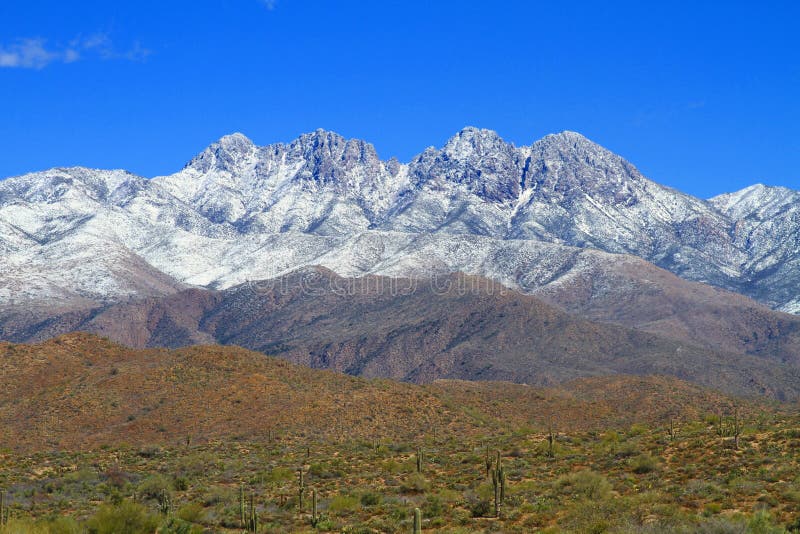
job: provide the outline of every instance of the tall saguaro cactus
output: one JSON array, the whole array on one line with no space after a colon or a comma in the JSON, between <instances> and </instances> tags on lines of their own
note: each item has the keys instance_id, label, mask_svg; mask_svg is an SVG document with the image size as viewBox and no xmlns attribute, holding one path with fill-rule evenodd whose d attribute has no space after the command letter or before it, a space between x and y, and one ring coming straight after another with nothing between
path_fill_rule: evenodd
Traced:
<instances>
[{"instance_id":1,"label":"tall saguaro cactus","mask_svg":"<svg viewBox=\"0 0 800 534\"><path fill-rule=\"evenodd\" d=\"M413 530L413 534L421 534L422 530L422 516L421 512L419 508L415 508L414 511Z\"/></svg>"},{"instance_id":2,"label":"tall saguaro cactus","mask_svg":"<svg viewBox=\"0 0 800 534\"><path fill-rule=\"evenodd\" d=\"M299 485L298 493L299 501L299 509L302 513L303 507L304 493L305 489L304 482L304 477L302 468L298 469Z\"/></svg>"},{"instance_id":3,"label":"tall saguaro cactus","mask_svg":"<svg viewBox=\"0 0 800 534\"><path fill-rule=\"evenodd\" d=\"M494 491L494 508L495 516L499 518L500 516L500 507L504 500L506 485L505 483L506 479L501 457L500 452L497 450L495 466L491 473L492 482Z\"/></svg>"},{"instance_id":4,"label":"tall saguaro cactus","mask_svg":"<svg viewBox=\"0 0 800 534\"><path fill-rule=\"evenodd\" d=\"M311 523L312 527L316 527L319 522L319 519L317 511L317 493L315 488L312 488L312 508Z\"/></svg>"},{"instance_id":5,"label":"tall saguaro cactus","mask_svg":"<svg viewBox=\"0 0 800 534\"><path fill-rule=\"evenodd\" d=\"M248 532L258 533L258 516L256 512L254 495L255 494L251 493L250 498L250 515L247 527Z\"/></svg>"},{"instance_id":6,"label":"tall saguaro cactus","mask_svg":"<svg viewBox=\"0 0 800 534\"><path fill-rule=\"evenodd\" d=\"M240 510L240 520L241 528L246 528L245 507L245 501L244 486L242 483L240 486L239 500Z\"/></svg>"}]
</instances>

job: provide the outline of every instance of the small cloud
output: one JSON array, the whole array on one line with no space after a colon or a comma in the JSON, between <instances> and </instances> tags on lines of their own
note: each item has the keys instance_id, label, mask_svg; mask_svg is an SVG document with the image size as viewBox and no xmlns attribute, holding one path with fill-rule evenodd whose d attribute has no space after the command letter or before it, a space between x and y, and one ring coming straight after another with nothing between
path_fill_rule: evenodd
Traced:
<instances>
[{"instance_id":1,"label":"small cloud","mask_svg":"<svg viewBox=\"0 0 800 534\"><path fill-rule=\"evenodd\" d=\"M152 52L151 50L144 48L137 40L130 49L122 54L120 57L127 60L132 61L142 61L146 59Z\"/></svg>"},{"instance_id":2,"label":"small cloud","mask_svg":"<svg viewBox=\"0 0 800 534\"><path fill-rule=\"evenodd\" d=\"M80 36L76 37L65 46L59 45L49 47L43 38L33 38L21 39L14 43L6 46L0 45L0 68L18 68L41 69L52 63L73 63L93 56L102 60L121 59L132 61L142 61L152 52L135 41L131 48L123 51L116 50L109 36L104 33L97 33L85 38Z\"/></svg>"},{"instance_id":3,"label":"small cloud","mask_svg":"<svg viewBox=\"0 0 800 534\"><path fill-rule=\"evenodd\" d=\"M40 69L46 66L51 62L57 59L59 54L46 49L44 40L40 39L23 39L7 47L0 46L0 67L13 68L25 68Z\"/></svg>"},{"instance_id":4,"label":"small cloud","mask_svg":"<svg viewBox=\"0 0 800 534\"><path fill-rule=\"evenodd\" d=\"M71 49L67 49L64 53L64 58L63 58L65 63L71 63L80 60L80 54L77 50Z\"/></svg>"},{"instance_id":5,"label":"small cloud","mask_svg":"<svg viewBox=\"0 0 800 534\"><path fill-rule=\"evenodd\" d=\"M270 11L275 9L277 4L277 0L260 0L263 5Z\"/></svg>"}]
</instances>

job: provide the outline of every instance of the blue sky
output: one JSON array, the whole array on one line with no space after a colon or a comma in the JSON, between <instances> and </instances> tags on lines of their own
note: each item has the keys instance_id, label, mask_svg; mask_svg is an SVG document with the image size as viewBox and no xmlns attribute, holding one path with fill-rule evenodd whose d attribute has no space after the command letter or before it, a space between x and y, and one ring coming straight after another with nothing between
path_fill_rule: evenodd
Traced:
<instances>
[{"instance_id":1,"label":"blue sky","mask_svg":"<svg viewBox=\"0 0 800 534\"><path fill-rule=\"evenodd\" d=\"M382 157L396 156L405 162L429 145L439 146L466 124L493 129L515 144L527 144L548 133L574 129L627 158L654 180L703 197L761 182L800 189L800 36L798 2L613 2L430 2L265 0L143 1L138 2L11 0L0 3L0 177L67 164L126 169L149 177L174 172L208 144L226 133L241 131L260 144L288 140L319 127L373 142Z\"/></svg>"}]
</instances>

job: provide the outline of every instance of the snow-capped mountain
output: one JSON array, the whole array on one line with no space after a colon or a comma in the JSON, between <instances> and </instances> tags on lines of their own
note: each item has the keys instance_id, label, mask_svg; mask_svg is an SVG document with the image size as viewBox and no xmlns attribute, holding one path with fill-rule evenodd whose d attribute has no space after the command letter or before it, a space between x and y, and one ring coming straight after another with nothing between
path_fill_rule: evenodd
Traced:
<instances>
[{"instance_id":1,"label":"snow-capped mountain","mask_svg":"<svg viewBox=\"0 0 800 534\"><path fill-rule=\"evenodd\" d=\"M322 265L346 277L370 273L409 277L456 270L487 276L531 293L590 263L612 263L633 254L684 277L741 292L785 311L800 313L800 192L759 186L705 201L652 182L627 161L572 131L547 136L529 146L515 147L491 131L465 127L440 149L428 148L407 164L379 158L372 145L319 129L290 143L257 146L241 134L229 135L212 144L177 173L148 180L125 172L69 168L30 174L0 181L0 304L77 299L111 301L131 296L169 293L186 284L225 288L248 280L270 278L307 265Z\"/></svg>"}]
</instances>

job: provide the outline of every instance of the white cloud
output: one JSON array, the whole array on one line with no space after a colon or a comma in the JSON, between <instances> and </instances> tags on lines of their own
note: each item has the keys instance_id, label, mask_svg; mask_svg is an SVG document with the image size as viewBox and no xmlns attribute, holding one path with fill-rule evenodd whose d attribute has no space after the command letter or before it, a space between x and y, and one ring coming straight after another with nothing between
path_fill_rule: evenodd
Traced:
<instances>
[{"instance_id":1,"label":"white cloud","mask_svg":"<svg viewBox=\"0 0 800 534\"><path fill-rule=\"evenodd\" d=\"M7 47L0 46L0 67L12 67L41 69L53 61L58 59L59 53L50 51L45 48L45 42L41 39L23 39L12 45Z\"/></svg>"},{"instance_id":2,"label":"white cloud","mask_svg":"<svg viewBox=\"0 0 800 534\"><path fill-rule=\"evenodd\" d=\"M43 38L31 38L21 39L10 45L4 46L0 44L0 68L18 68L41 69L52 63L73 63L91 57L95 57L103 60L120 59L134 61L140 61L147 57L151 52L136 41L129 49L122 51L118 50L114 47L108 34L99 33L84 37L78 36L65 46L59 45L49 47Z\"/></svg>"},{"instance_id":3,"label":"white cloud","mask_svg":"<svg viewBox=\"0 0 800 534\"><path fill-rule=\"evenodd\" d=\"M269 10L273 10L275 9L277 4L277 0L261 0L262 4Z\"/></svg>"}]
</instances>

